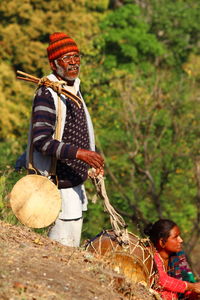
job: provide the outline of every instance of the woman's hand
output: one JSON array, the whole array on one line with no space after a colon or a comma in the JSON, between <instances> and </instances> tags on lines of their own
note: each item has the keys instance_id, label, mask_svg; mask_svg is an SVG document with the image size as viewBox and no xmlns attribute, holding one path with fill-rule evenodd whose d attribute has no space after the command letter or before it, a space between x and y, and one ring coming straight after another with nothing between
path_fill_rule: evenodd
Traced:
<instances>
[{"instance_id":1,"label":"woman's hand","mask_svg":"<svg viewBox=\"0 0 200 300\"><path fill-rule=\"evenodd\" d=\"M198 294L200 294L200 282L192 283L187 282L187 290L193 291L194 292Z\"/></svg>"}]
</instances>

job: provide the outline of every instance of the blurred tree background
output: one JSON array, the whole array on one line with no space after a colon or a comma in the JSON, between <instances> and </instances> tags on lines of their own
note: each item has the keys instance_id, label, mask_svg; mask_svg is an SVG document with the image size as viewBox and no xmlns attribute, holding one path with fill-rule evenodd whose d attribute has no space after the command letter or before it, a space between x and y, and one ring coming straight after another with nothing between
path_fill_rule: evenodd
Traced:
<instances>
[{"instance_id":1,"label":"blurred tree background","mask_svg":"<svg viewBox=\"0 0 200 300\"><path fill-rule=\"evenodd\" d=\"M200 143L199 127L200 111L200 90L199 86L200 76L200 2L195 0L72 0L1 0L0 5L0 138L0 185L0 219L13 223L17 222L9 206L8 195L15 182L26 173L25 170L19 173L14 170L15 161L26 148L27 134L33 96L36 86L16 79L16 71L20 70L38 77L42 77L50 72L46 52L49 34L60 30L73 37L77 42L83 54L81 74L83 96L88 106L95 126L97 146L105 158L106 164L105 175L107 192L111 203L124 218L130 230L141 236L144 225L161 217L173 219L181 227L187 253L193 253L199 243L200 229ZM92 237L103 229L110 227L109 216L104 212L102 202L98 200L97 204L89 203L89 209L85 216L83 239ZM89 198L92 199L95 192L93 185L88 181L86 185Z\"/></svg>"}]
</instances>

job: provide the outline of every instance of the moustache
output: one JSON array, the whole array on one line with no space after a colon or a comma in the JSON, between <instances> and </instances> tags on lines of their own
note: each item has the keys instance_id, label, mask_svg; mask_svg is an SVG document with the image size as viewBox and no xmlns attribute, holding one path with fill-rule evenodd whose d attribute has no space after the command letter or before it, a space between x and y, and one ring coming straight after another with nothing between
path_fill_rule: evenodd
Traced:
<instances>
[{"instance_id":1,"label":"moustache","mask_svg":"<svg viewBox=\"0 0 200 300\"><path fill-rule=\"evenodd\" d=\"M66 70L69 71L75 68L77 68L79 70L80 69L80 65L78 64L75 64L67 66Z\"/></svg>"}]
</instances>

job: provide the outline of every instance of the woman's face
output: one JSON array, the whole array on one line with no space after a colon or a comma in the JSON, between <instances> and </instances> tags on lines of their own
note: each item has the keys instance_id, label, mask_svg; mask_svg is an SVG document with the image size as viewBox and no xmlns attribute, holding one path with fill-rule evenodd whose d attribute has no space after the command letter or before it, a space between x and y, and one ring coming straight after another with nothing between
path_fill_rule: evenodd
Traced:
<instances>
[{"instance_id":1,"label":"woman's face","mask_svg":"<svg viewBox=\"0 0 200 300\"><path fill-rule=\"evenodd\" d=\"M180 235L180 231L178 227L179 226L175 226L170 230L170 234L167 240L164 245L164 249L169 253L178 252L180 251L182 247L182 243L183 241Z\"/></svg>"}]
</instances>

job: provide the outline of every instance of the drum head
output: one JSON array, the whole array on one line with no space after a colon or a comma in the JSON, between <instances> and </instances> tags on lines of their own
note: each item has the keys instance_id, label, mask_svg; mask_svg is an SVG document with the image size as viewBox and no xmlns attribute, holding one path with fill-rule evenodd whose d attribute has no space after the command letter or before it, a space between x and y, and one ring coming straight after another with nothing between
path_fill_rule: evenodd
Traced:
<instances>
[{"instance_id":1,"label":"drum head","mask_svg":"<svg viewBox=\"0 0 200 300\"><path fill-rule=\"evenodd\" d=\"M60 193L55 184L47 178L43 176L33 174L31 175L27 175L19 180L14 186L10 194L10 202L13 212L20 222L25 225L32 228L41 228L46 227L53 223L57 217L60 211L61 205L61 200Z\"/></svg>"},{"instance_id":2,"label":"drum head","mask_svg":"<svg viewBox=\"0 0 200 300\"><path fill-rule=\"evenodd\" d=\"M116 251L118 252L112 252L109 257L109 262L110 260L113 269L119 273L123 274L130 282L135 283L145 282L147 285L147 287L150 287L150 283L149 272L142 260L133 254L131 255L125 252L121 251Z\"/></svg>"}]
</instances>

